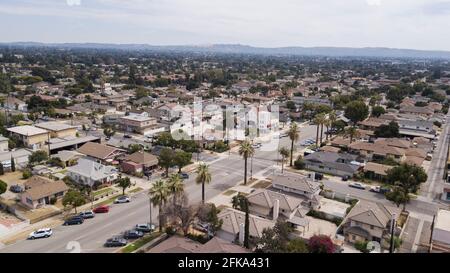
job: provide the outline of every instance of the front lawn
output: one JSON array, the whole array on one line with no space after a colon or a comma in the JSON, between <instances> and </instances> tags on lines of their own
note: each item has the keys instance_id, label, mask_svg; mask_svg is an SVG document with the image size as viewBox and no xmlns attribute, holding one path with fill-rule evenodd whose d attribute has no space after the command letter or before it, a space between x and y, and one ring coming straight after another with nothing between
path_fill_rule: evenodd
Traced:
<instances>
[{"instance_id":1,"label":"front lawn","mask_svg":"<svg viewBox=\"0 0 450 273\"><path fill-rule=\"evenodd\" d=\"M145 236L141 238L136 240L125 247L120 251L123 253L130 253L136 250L155 239L156 238L162 234L159 232L152 232L154 233Z\"/></svg>"}]
</instances>

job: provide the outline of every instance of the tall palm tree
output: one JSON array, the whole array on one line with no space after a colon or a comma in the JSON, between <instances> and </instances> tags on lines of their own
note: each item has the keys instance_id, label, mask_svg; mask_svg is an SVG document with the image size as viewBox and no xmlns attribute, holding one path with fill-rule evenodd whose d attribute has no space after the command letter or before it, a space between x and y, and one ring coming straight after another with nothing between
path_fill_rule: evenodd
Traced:
<instances>
[{"instance_id":1,"label":"tall palm tree","mask_svg":"<svg viewBox=\"0 0 450 273\"><path fill-rule=\"evenodd\" d=\"M320 113L316 115L314 119L314 122L317 126L316 143L317 149L319 146L319 135L320 129L322 126L322 131L320 134L320 144L322 141L323 129L323 125L326 121L326 117L324 113Z\"/></svg>"},{"instance_id":2,"label":"tall palm tree","mask_svg":"<svg viewBox=\"0 0 450 273\"><path fill-rule=\"evenodd\" d=\"M202 204L206 203L205 202L205 184L209 184L211 181L211 172L210 174L208 165L204 164L200 164L197 168L196 173L197 173L196 182L197 184L201 184L202 186Z\"/></svg>"},{"instance_id":3,"label":"tall palm tree","mask_svg":"<svg viewBox=\"0 0 450 273\"><path fill-rule=\"evenodd\" d=\"M244 241L244 247L249 248L249 204L248 200L245 196L240 193L239 194L233 197L232 200L232 205L234 209L238 209L244 212L245 212Z\"/></svg>"},{"instance_id":4,"label":"tall palm tree","mask_svg":"<svg viewBox=\"0 0 450 273\"><path fill-rule=\"evenodd\" d=\"M299 138L298 127L296 123L294 122L293 122L288 132L288 135L291 141L290 159L290 165L292 168L293 164L293 158L294 142L297 142Z\"/></svg>"},{"instance_id":5,"label":"tall palm tree","mask_svg":"<svg viewBox=\"0 0 450 273\"><path fill-rule=\"evenodd\" d=\"M330 123L330 127L333 131L334 127L334 123L335 124L337 120L337 116L335 111L333 111L329 113L328 118L328 119ZM330 132L330 137L331 139L333 135Z\"/></svg>"},{"instance_id":6,"label":"tall palm tree","mask_svg":"<svg viewBox=\"0 0 450 273\"><path fill-rule=\"evenodd\" d=\"M251 144L248 140L246 140L242 142L239 149L239 155L241 155L244 159L245 163L244 170L244 185L248 184L247 183L247 159L252 156L253 156L254 152L254 149Z\"/></svg>"},{"instance_id":7,"label":"tall palm tree","mask_svg":"<svg viewBox=\"0 0 450 273\"><path fill-rule=\"evenodd\" d=\"M281 147L283 148L280 148L279 152L282 158L282 163L281 161L282 167L282 174L284 171L284 164L286 160L286 159L289 155L289 150L285 147Z\"/></svg>"},{"instance_id":8,"label":"tall palm tree","mask_svg":"<svg viewBox=\"0 0 450 273\"><path fill-rule=\"evenodd\" d=\"M168 189L169 193L172 194L173 200L173 204L175 207L176 203L176 200L177 196L178 196L184 192L184 184L179 174L172 174L169 178L166 184Z\"/></svg>"},{"instance_id":9,"label":"tall palm tree","mask_svg":"<svg viewBox=\"0 0 450 273\"><path fill-rule=\"evenodd\" d=\"M162 209L163 205L167 200L168 194L169 192L166 184L161 180L159 180L154 183L152 187L149 191L148 193L151 199L152 204L159 207L159 228L160 232L162 232L163 220Z\"/></svg>"}]
</instances>

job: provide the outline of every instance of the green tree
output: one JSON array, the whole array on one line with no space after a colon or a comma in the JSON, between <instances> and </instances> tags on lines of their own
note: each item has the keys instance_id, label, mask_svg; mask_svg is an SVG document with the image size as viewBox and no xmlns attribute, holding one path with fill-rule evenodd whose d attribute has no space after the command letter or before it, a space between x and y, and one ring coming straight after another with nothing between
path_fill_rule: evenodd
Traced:
<instances>
[{"instance_id":1,"label":"green tree","mask_svg":"<svg viewBox=\"0 0 450 273\"><path fill-rule=\"evenodd\" d=\"M116 133L114 129L110 128L105 128L103 131L104 135L108 138L110 138L116 134L114 133Z\"/></svg>"},{"instance_id":2,"label":"green tree","mask_svg":"<svg viewBox=\"0 0 450 273\"><path fill-rule=\"evenodd\" d=\"M369 112L369 108L368 107L364 102L360 101L352 101L346 105L345 113L345 117L352 121L352 122L355 127L357 123L364 120L368 117Z\"/></svg>"},{"instance_id":3,"label":"green tree","mask_svg":"<svg viewBox=\"0 0 450 273\"><path fill-rule=\"evenodd\" d=\"M290 165L292 168L293 164L293 159L294 143L298 141L299 137L298 128L297 124L294 122L293 122L290 127L288 133L288 135L291 141L290 158Z\"/></svg>"},{"instance_id":4,"label":"green tree","mask_svg":"<svg viewBox=\"0 0 450 273\"><path fill-rule=\"evenodd\" d=\"M291 253L308 253L308 247L306 243L302 239L296 238L292 240L291 240L287 243L286 250L286 252Z\"/></svg>"},{"instance_id":5,"label":"green tree","mask_svg":"<svg viewBox=\"0 0 450 273\"><path fill-rule=\"evenodd\" d=\"M86 201L84 197L79 191L75 190L69 190L64 196L62 200L62 203L64 207L70 206L75 209L75 213L77 213L77 207L82 205L85 204L85 200Z\"/></svg>"},{"instance_id":6,"label":"green tree","mask_svg":"<svg viewBox=\"0 0 450 273\"><path fill-rule=\"evenodd\" d=\"M250 234L249 229L249 204L248 200L245 196L240 193L239 194L233 197L232 200L232 204L233 208L238 209L244 212L245 212L244 233L244 247L246 248L250 248L249 238Z\"/></svg>"},{"instance_id":7,"label":"green tree","mask_svg":"<svg viewBox=\"0 0 450 273\"><path fill-rule=\"evenodd\" d=\"M391 121L388 125L384 125L384 124L378 127L374 132L375 136L378 138L392 138L399 137L399 126L397 122L393 121Z\"/></svg>"},{"instance_id":8,"label":"green tree","mask_svg":"<svg viewBox=\"0 0 450 273\"><path fill-rule=\"evenodd\" d=\"M179 150L175 152L174 163L177 167L178 165L179 171L177 172L181 173L183 167L188 165L191 161L192 159L192 155L191 153L180 150Z\"/></svg>"},{"instance_id":9,"label":"green tree","mask_svg":"<svg viewBox=\"0 0 450 273\"><path fill-rule=\"evenodd\" d=\"M140 99L146 97L149 95L149 90L141 86L140 86L136 89L135 94L135 96L138 101Z\"/></svg>"},{"instance_id":10,"label":"green tree","mask_svg":"<svg viewBox=\"0 0 450 273\"><path fill-rule=\"evenodd\" d=\"M273 228L267 228L263 230L261 238L257 240L256 244L257 246L255 252L264 253L284 253L288 252L287 247L288 249L288 244L290 240L288 235L294 230L288 223L284 221L278 220Z\"/></svg>"},{"instance_id":11,"label":"green tree","mask_svg":"<svg viewBox=\"0 0 450 273\"><path fill-rule=\"evenodd\" d=\"M4 191L5 193L7 189L7 185L4 181L0 180L0 195L4 193Z\"/></svg>"},{"instance_id":12,"label":"green tree","mask_svg":"<svg viewBox=\"0 0 450 273\"><path fill-rule=\"evenodd\" d=\"M167 200L167 199L169 192L166 184L161 180L157 180L153 185L151 189L150 187L149 193L150 199L152 203L154 206L158 206L159 210L159 228L160 232L162 232L163 224L163 212L162 210L163 206Z\"/></svg>"},{"instance_id":13,"label":"green tree","mask_svg":"<svg viewBox=\"0 0 450 273\"><path fill-rule=\"evenodd\" d=\"M2 163L0 161L0 175L4 175L4 167Z\"/></svg>"},{"instance_id":14,"label":"green tree","mask_svg":"<svg viewBox=\"0 0 450 273\"><path fill-rule=\"evenodd\" d=\"M314 119L314 123L317 125L316 140L316 146L319 148L322 142L323 132L323 126L326 122L326 115L323 113L319 113L321 114L317 114ZM320 143L319 141L320 139Z\"/></svg>"},{"instance_id":15,"label":"green tree","mask_svg":"<svg viewBox=\"0 0 450 273\"><path fill-rule=\"evenodd\" d=\"M119 187L122 188L122 195L125 195L125 190L130 187L131 187L131 182L129 177L123 177L119 178L117 182Z\"/></svg>"},{"instance_id":16,"label":"green tree","mask_svg":"<svg viewBox=\"0 0 450 273\"><path fill-rule=\"evenodd\" d=\"M247 164L248 158L253 156L254 154L254 149L251 144L248 140L246 140L242 142L239 148L239 155L241 155L244 159L244 185L248 184L247 183Z\"/></svg>"},{"instance_id":17,"label":"green tree","mask_svg":"<svg viewBox=\"0 0 450 273\"><path fill-rule=\"evenodd\" d=\"M205 184L209 184L211 181L211 174L209 171L209 166L205 164L199 164L196 171L197 176L196 179L196 183L202 185L202 204L206 203L205 202Z\"/></svg>"},{"instance_id":18,"label":"green tree","mask_svg":"<svg viewBox=\"0 0 450 273\"><path fill-rule=\"evenodd\" d=\"M36 151L29 155L29 162L32 163L39 163L48 160L48 153L45 151Z\"/></svg>"},{"instance_id":19,"label":"green tree","mask_svg":"<svg viewBox=\"0 0 450 273\"><path fill-rule=\"evenodd\" d=\"M163 148L158 158L158 165L163 168L165 169L165 173L168 178L169 171L169 168L176 166L174 160L175 154L173 150L169 148Z\"/></svg>"},{"instance_id":20,"label":"green tree","mask_svg":"<svg viewBox=\"0 0 450 273\"><path fill-rule=\"evenodd\" d=\"M15 163L15 159L11 156L11 171L14 172L16 171Z\"/></svg>"},{"instance_id":21,"label":"green tree","mask_svg":"<svg viewBox=\"0 0 450 273\"><path fill-rule=\"evenodd\" d=\"M137 152L139 152L143 150L143 147L139 144L130 144L128 147L128 152L129 154L133 154Z\"/></svg>"},{"instance_id":22,"label":"green tree","mask_svg":"<svg viewBox=\"0 0 450 273\"><path fill-rule=\"evenodd\" d=\"M166 184L168 189L169 193L172 194L173 200L173 204L174 208L176 206L176 202L177 196L182 195L180 194L184 193L184 184L179 174L172 174L169 178Z\"/></svg>"},{"instance_id":23,"label":"green tree","mask_svg":"<svg viewBox=\"0 0 450 273\"><path fill-rule=\"evenodd\" d=\"M348 127L344 132L344 136L349 137L350 139L350 143L352 143L354 139L360 136L360 134L357 128L355 127Z\"/></svg>"},{"instance_id":24,"label":"green tree","mask_svg":"<svg viewBox=\"0 0 450 273\"><path fill-rule=\"evenodd\" d=\"M283 147L282 146L279 150L279 154L280 154L282 158L281 162L282 168L282 174L284 171L284 164L286 160L289 156L289 150L287 148Z\"/></svg>"},{"instance_id":25,"label":"green tree","mask_svg":"<svg viewBox=\"0 0 450 273\"><path fill-rule=\"evenodd\" d=\"M385 109L381 106L374 106L373 105L372 110L371 116L374 117L379 117L383 114L385 114Z\"/></svg>"}]
</instances>

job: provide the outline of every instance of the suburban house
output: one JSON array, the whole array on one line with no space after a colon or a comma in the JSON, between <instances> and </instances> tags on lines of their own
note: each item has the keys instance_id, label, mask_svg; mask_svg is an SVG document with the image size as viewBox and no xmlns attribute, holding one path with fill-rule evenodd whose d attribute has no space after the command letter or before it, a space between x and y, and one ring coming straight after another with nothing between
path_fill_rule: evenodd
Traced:
<instances>
[{"instance_id":1,"label":"suburban house","mask_svg":"<svg viewBox=\"0 0 450 273\"><path fill-rule=\"evenodd\" d=\"M103 163L113 163L116 157L121 155L125 153L125 151L117 148L102 144L91 142L87 142L89 143L86 143L78 149L78 152L83 154L96 160Z\"/></svg>"},{"instance_id":2,"label":"suburban house","mask_svg":"<svg viewBox=\"0 0 450 273\"><path fill-rule=\"evenodd\" d=\"M397 122L399 126L399 134L408 137L423 137L429 139L434 139L436 132L435 133L433 122L429 121L413 120L398 120Z\"/></svg>"},{"instance_id":3,"label":"suburban house","mask_svg":"<svg viewBox=\"0 0 450 273\"><path fill-rule=\"evenodd\" d=\"M364 173L366 178L373 180L381 181L385 182L387 178L387 172L394 167L392 166L370 162L368 162L364 167Z\"/></svg>"},{"instance_id":4,"label":"suburban house","mask_svg":"<svg viewBox=\"0 0 450 273\"><path fill-rule=\"evenodd\" d=\"M216 236L224 240L229 242L233 242L237 239L242 242L244 236L245 214L244 212L234 209L230 208L226 208L219 213L218 218L223 221L221 228L218 232ZM261 217L250 214L249 221L249 234L251 238L260 238L264 229L267 228L273 228L274 224L272 220L265 219Z\"/></svg>"},{"instance_id":5,"label":"suburban house","mask_svg":"<svg viewBox=\"0 0 450 273\"><path fill-rule=\"evenodd\" d=\"M156 126L157 126L157 121L155 118L149 117L147 113L145 112L141 114L135 114L127 116L123 116L118 118L118 124L121 131L127 132L143 134L144 135L148 129L149 130L150 130Z\"/></svg>"},{"instance_id":6,"label":"suburban house","mask_svg":"<svg viewBox=\"0 0 450 273\"><path fill-rule=\"evenodd\" d=\"M139 151L129 155L125 156L121 163L121 167L123 172L131 174L144 173L150 170L155 169L158 165L158 158L152 154L145 152Z\"/></svg>"},{"instance_id":7,"label":"suburban house","mask_svg":"<svg viewBox=\"0 0 450 273\"><path fill-rule=\"evenodd\" d=\"M270 219L276 221L280 218L284 219L294 227L300 227L304 229L308 228L309 220L305 218L309 210L310 209L303 206L303 200L292 196L265 189L260 189L247 196L247 199L249 203L249 210L251 214L259 216L266 219Z\"/></svg>"},{"instance_id":8,"label":"suburban house","mask_svg":"<svg viewBox=\"0 0 450 273\"><path fill-rule=\"evenodd\" d=\"M77 128L75 126L71 126L64 123L56 122L45 122L43 123L38 123L34 125L35 127L43 129L49 132L50 132L51 139L52 138L63 138L71 136L71 137L75 137L77 132Z\"/></svg>"},{"instance_id":9,"label":"suburban house","mask_svg":"<svg viewBox=\"0 0 450 273\"><path fill-rule=\"evenodd\" d=\"M46 144L50 137L50 133L46 130L32 126L27 125L23 126L19 126L6 129L11 133L11 134L19 139L23 143L25 147L35 150L42 149L47 149Z\"/></svg>"},{"instance_id":10,"label":"suburban house","mask_svg":"<svg viewBox=\"0 0 450 273\"><path fill-rule=\"evenodd\" d=\"M6 100L5 98L4 105L4 107L7 109L11 110L15 110L23 112L26 112L27 110L27 104L23 101L14 97L8 96Z\"/></svg>"},{"instance_id":11,"label":"suburban house","mask_svg":"<svg viewBox=\"0 0 450 273\"><path fill-rule=\"evenodd\" d=\"M319 183L313 181L309 178L305 176L295 175L279 175L272 177L272 189L282 191L286 193L294 193L297 197L302 199L302 204L305 206L315 208L319 206L321 197L319 195L320 191L321 191Z\"/></svg>"},{"instance_id":12,"label":"suburban house","mask_svg":"<svg viewBox=\"0 0 450 273\"><path fill-rule=\"evenodd\" d=\"M348 176L352 177L360 168L360 164L357 163L358 156L345 153L323 152L315 152L304 157L305 167L307 169L314 171L343 177Z\"/></svg>"},{"instance_id":13,"label":"suburban house","mask_svg":"<svg viewBox=\"0 0 450 273\"><path fill-rule=\"evenodd\" d=\"M250 253L250 251L240 246L216 237L213 238L204 244L192 240L188 238L175 235L165 240L149 250L147 253Z\"/></svg>"},{"instance_id":14,"label":"suburban house","mask_svg":"<svg viewBox=\"0 0 450 273\"><path fill-rule=\"evenodd\" d=\"M0 135L0 152L8 151L9 149L9 144L8 146L9 139Z\"/></svg>"},{"instance_id":15,"label":"suburban house","mask_svg":"<svg viewBox=\"0 0 450 273\"><path fill-rule=\"evenodd\" d=\"M402 210L396 207L386 206L382 204L360 200L347 215L342 224L344 236L347 242L354 243L360 241L372 241L381 242L383 238L389 231L390 224L393 217L397 219L401 211Z\"/></svg>"},{"instance_id":16,"label":"suburban house","mask_svg":"<svg viewBox=\"0 0 450 273\"><path fill-rule=\"evenodd\" d=\"M42 177L38 176L33 176L25 182L25 191L20 194L21 205L22 204L31 209L37 208L41 206L50 204L52 199L54 198L58 199L63 197L65 193L70 189L63 180L54 181L47 178Z\"/></svg>"},{"instance_id":17,"label":"suburban house","mask_svg":"<svg viewBox=\"0 0 450 273\"><path fill-rule=\"evenodd\" d=\"M16 169L25 168L28 164L29 160L29 156L33 153L30 150L26 149L17 149L13 151L10 151L0 152L0 162L3 166L5 169L9 169L11 166L11 160L12 158L15 162Z\"/></svg>"},{"instance_id":18,"label":"suburban house","mask_svg":"<svg viewBox=\"0 0 450 273\"><path fill-rule=\"evenodd\" d=\"M76 163L78 159L82 158L84 155L75 151L62 150L64 151L59 151L57 154L53 155L51 155L51 158L57 158L61 160L64 164L66 166L71 166L75 164L73 163Z\"/></svg>"},{"instance_id":19,"label":"suburban house","mask_svg":"<svg viewBox=\"0 0 450 273\"><path fill-rule=\"evenodd\" d=\"M401 113L408 114L412 114L424 117L429 118L432 116L433 116L434 112L433 110L427 107L408 106L404 106L406 107L401 107L399 112Z\"/></svg>"},{"instance_id":20,"label":"suburban house","mask_svg":"<svg viewBox=\"0 0 450 273\"><path fill-rule=\"evenodd\" d=\"M381 144L374 143L360 142L354 142L348 146L349 151L356 153L363 157L369 161L380 161L384 160L388 158L394 159L395 161L399 163L405 160L405 150L400 148L395 147Z\"/></svg>"},{"instance_id":21,"label":"suburban house","mask_svg":"<svg viewBox=\"0 0 450 273\"><path fill-rule=\"evenodd\" d=\"M77 165L67 168L67 176L69 177L77 183L91 187L95 187L104 184L112 184L118 177L118 172L116 168L111 166L107 166L89 159L85 158L80 158Z\"/></svg>"},{"instance_id":22,"label":"suburban house","mask_svg":"<svg viewBox=\"0 0 450 273\"><path fill-rule=\"evenodd\" d=\"M432 233L431 244L431 253L450 253L450 210L439 209L438 213L437 213L433 227Z\"/></svg>"}]
</instances>

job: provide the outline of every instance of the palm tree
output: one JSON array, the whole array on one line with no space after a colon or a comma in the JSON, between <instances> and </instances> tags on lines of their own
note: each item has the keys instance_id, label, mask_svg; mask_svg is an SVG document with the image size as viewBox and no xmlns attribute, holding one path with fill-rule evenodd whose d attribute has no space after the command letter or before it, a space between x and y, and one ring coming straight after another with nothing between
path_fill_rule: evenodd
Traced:
<instances>
[{"instance_id":1,"label":"palm tree","mask_svg":"<svg viewBox=\"0 0 450 273\"><path fill-rule=\"evenodd\" d=\"M202 186L202 204L206 203L205 202L205 184L209 184L211 181L211 172L210 174L208 165L204 164L200 164L197 168L196 173L197 173L196 182L197 184L201 184Z\"/></svg>"},{"instance_id":2,"label":"palm tree","mask_svg":"<svg viewBox=\"0 0 450 273\"><path fill-rule=\"evenodd\" d=\"M294 122L293 122L288 132L288 135L291 141L290 159L290 165L292 168L293 164L293 158L294 142L298 141L299 137L298 128L297 124Z\"/></svg>"},{"instance_id":3,"label":"palm tree","mask_svg":"<svg viewBox=\"0 0 450 273\"><path fill-rule=\"evenodd\" d=\"M335 124L337 120L337 116L335 111L333 111L329 113L328 118L330 125L330 129L333 130L334 128L334 124ZM330 138L332 138L332 133L330 133Z\"/></svg>"},{"instance_id":4,"label":"palm tree","mask_svg":"<svg viewBox=\"0 0 450 273\"><path fill-rule=\"evenodd\" d=\"M284 171L284 164L286 160L286 159L289 155L289 150L285 147L281 147L283 148L280 148L279 152L282 158L281 165L282 163L282 174Z\"/></svg>"},{"instance_id":5,"label":"palm tree","mask_svg":"<svg viewBox=\"0 0 450 273\"><path fill-rule=\"evenodd\" d=\"M353 141L353 139L359 137L360 134L356 127L352 127L354 126L347 128L344 133L345 136L350 137L350 145Z\"/></svg>"},{"instance_id":6,"label":"palm tree","mask_svg":"<svg viewBox=\"0 0 450 273\"><path fill-rule=\"evenodd\" d=\"M326 117L324 113L319 113L321 114L317 114L314 119L314 123L317 125L316 142L317 149L319 146L319 135L320 129L322 126L322 130L320 134L320 144L322 141L323 129L323 125L326 121Z\"/></svg>"},{"instance_id":7,"label":"palm tree","mask_svg":"<svg viewBox=\"0 0 450 273\"><path fill-rule=\"evenodd\" d=\"M234 209L238 209L244 212L245 212L245 217L244 238L244 247L249 248L249 203L247 198L243 195L239 193L239 194L233 197L232 200L232 205Z\"/></svg>"},{"instance_id":8,"label":"palm tree","mask_svg":"<svg viewBox=\"0 0 450 273\"><path fill-rule=\"evenodd\" d=\"M248 140L246 140L242 142L239 149L239 155L241 155L244 159L245 163L244 172L244 185L248 184L247 183L247 159L252 156L253 156L254 152L254 149L251 144Z\"/></svg>"},{"instance_id":9,"label":"palm tree","mask_svg":"<svg viewBox=\"0 0 450 273\"><path fill-rule=\"evenodd\" d=\"M152 187L149 191L148 193L151 199L152 204L159 207L159 228L160 232L162 231L163 221L162 209L163 205L167 200L168 194L168 189L166 184L161 180L159 180L154 183Z\"/></svg>"},{"instance_id":10,"label":"palm tree","mask_svg":"<svg viewBox=\"0 0 450 273\"><path fill-rule=\"evenodd\" d=\"M177 196L178 196L184 192L184 184L179 174L172 174L169 178L166 185L167 185L168 191L172 194L173 200L173 204L175 207L176 203L176 200Z\"/></svg>"}]
</instances>

